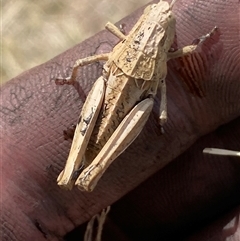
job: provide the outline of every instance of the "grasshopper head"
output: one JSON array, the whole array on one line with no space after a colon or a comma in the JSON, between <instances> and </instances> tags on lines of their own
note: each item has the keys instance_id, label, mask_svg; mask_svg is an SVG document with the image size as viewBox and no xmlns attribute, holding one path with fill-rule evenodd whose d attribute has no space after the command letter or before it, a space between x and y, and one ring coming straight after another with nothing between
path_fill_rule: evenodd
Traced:
<instances>
[{"instance_id":1,"label":"grasshopper head","mask_svg":"<svg viewBox=\"0 0 240 241\"><path fill-rule=\"evenodd\" d=\"M153 4L149 6L149 7L145 9L148 15L148 21L154 23L159 26L156 29L156 36L160 31L163 32L164 37L161 39L161 43L158 44L164 45L165 50L169 50L174 40L175 32L175 27L176 21L174 16L172 12L172 8L176 0L171 0L173 1L169 4L168 2L160 0L158 4Z\"/></svg>"}]
</instances>

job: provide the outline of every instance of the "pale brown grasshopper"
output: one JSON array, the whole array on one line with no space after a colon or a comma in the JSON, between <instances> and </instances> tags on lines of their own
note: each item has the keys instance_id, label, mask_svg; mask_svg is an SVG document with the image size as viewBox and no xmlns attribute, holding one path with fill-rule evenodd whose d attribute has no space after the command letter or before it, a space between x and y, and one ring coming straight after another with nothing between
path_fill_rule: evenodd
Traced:
<instances>
[{"instance_id":1,"label":"pale brown grasshopper","mask_svg":"<svg viewBox=\"0 0 240 241\"><path fill-rule=\"evenodd\" d=\"M103 74L97 80L89 93L85 102L77 124L69 156L64 169L60 174L57 180L59 186L67 189L71 189L75 183L81 190L92 191L101 177L108 167L134 140L139 135L145 124L153 107L153 99L159 88L161 92L161 98L159 122L161 126L167 119L167 112L166 89L165 79L167 72L167 60L178 57L191 53L196 49L197 45L190 45L178 50L174 52L169 52L175 36L175 18L172 12L172 8L175 0L170 3L160 0L158 4L153 4L145 8L143 14L126 37L114 24L107 23L106 28L121 40L113 49L110 53L87 57L76 61L72 69L100 60L106 60L103 69ZM201 39L208 37L207 35Z\"/></svg>"}]
</instances>

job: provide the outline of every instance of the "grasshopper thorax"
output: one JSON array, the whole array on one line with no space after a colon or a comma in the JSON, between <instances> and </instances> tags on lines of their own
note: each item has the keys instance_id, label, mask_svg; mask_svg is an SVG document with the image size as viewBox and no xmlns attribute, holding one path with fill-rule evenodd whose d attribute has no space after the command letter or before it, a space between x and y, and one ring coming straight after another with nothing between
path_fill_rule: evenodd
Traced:
<instances>
[{"instance_id":1,"label":"grasshopper thorax","mask_svg":"<svg viewBox=\"0 0 240 241\"><path fill-rule=\"evenodd\" d=\"M123 73L131 77L138 79L151 80L153 77L155 69L159 67L156 63L157 59L165 63L167 60L167 54L174 40L175 31L175 19L171 10L171 5L165 1L161 1L157 4L152 4L145 9L143 15L135 25L126 38L117 45L115 47L113 53L109 58L110 62L115 62L116 66L121 69Z\"/></svg>"}]
</instances>

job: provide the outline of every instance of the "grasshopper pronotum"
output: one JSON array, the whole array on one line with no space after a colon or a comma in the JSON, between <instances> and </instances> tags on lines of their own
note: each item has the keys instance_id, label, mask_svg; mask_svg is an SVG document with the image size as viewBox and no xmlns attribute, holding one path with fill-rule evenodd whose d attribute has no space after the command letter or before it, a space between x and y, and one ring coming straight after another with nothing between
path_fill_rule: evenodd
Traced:
<instances>
[{"instance_id":1,"label":"grasshopper pronotum","mask_svg":"<svg viewBox=\"0 0 240 241\"><path fill-rule=\"evenodd\" d=\"M100 178L109 166L134 140L138 136L145 124L153 107L153 99L159 87L161 94L161 98L159 122L161 126L167 119L166 87L165 80L167 72L167 62L169 59L179 57L192 52L196 49L197 45L190 45L178 50L174 52L169 52L175 36L175 18L172 12L172 8L175 0L170 3L160 0L158 4L153 4L146 7L143 14L126 37L114 24L107 23L106 28L121 40L113 49L110 53L87 57L76 61L72 69L100 60L106 60L103 69L103 74L97 80L88 95L83 107L75 132L69 156L64 169L60 174L57 180L59 186L67 189L71 189L75 183L81 190L92 191ZM70 77L64 80L71 80L71 75Z\"/></svg>"}]
</instances>

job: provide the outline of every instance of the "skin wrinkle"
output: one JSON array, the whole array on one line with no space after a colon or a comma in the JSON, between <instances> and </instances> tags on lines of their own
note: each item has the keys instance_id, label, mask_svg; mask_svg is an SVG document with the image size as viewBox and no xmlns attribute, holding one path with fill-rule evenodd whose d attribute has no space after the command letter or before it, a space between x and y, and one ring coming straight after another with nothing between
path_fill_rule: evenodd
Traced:
<instances>
[{"instance_id":1,"label":"skin wrinkle","mask_svg":"<svg viewBox=\"0 0 240 241\"><path fill-rule=\"evenodd\" d=\"M24 122L29 124L23 126L19 121L15 123L14 129L10 128L6 116L1 113L3 120L8 131L8 138L19 145L19 150L17 157L12 156L13 149L4 150L4 162L13 161L17 163L39 162L44 166L51 164L54 166L59 165L63 166L66 159L69 147L69 143L64 142L61 137L63 129L75 122L79 114L79 106L81 105L77 94L70 86L55 86L54 81L54 76L56 77L59 70L63 72L69 66L79 57L92 51L99 43L99 39L113 39L110 33L103 32L97 36L70 50L41 66L26 72L3 87L4 101L4 106L9 104L8 92L14 84L21 84L27 89L36 89L32 91L33 97L25 104L24 108L19 110L15 115L11 113L12 117L18 117L18 115L25 117ZM209 126L205 126L201 127L201 123L197 118L195 127L200 126L199 132L196 137L192 132L191 142L187 137L185 132L178 129L178 123L173 111L175 107L174 98L176 92L172 91L171 85L176 85L177 79L172 82L168 80L169 98L173 100L169 105L170 114L168 123L166 126L166 136L159 136L159 129L157 125L153 125L148 121L151 131L151 136L147 131L147 127L141 135L134 143L109 169L94 193L81 193L77 190L70 192L66 192L57 188L55 181L57 175L50 180L48 178L44 178L38 182L43 189L42 198L53 204L57 201L48 193L43 191L50 189L56 191L56 199L59 200L61 208L66 211L66 217L61 219L53 206L50 210L33 209L31 214L38 220L44 220L43 213L51 212L55 223L47 226L55 227L53 232L61 228L69 217L78 225L89 219L93 215L109 204L116 200L143 181L158 170L161 166L169 161L190 145L198 136L211 130L220 124L216 115L211 119L209 108L215 108L218 115L219 105L209 107L205 107L205 103L209 104L216 96L215 94L202 105L200 101L198 105L203 107L200 113L205 112L205 118L210 121ZM29 150L24 148L25 144L20 137L20 130L16 141L15 131L18 128L25 131L21 133L22 139L26 134L30 134L37 139L38 135L38 130L33 130L36 123L39 129L42 122L44 125L43 136L46 136L46 150L51 151L44 157L43 151L39 152L37 141L33 139L29 145ZM91 85L96 79L101 70L96 68L97 64L87 68L79 68L77 75L82 87L87 93ZM29 171L43 177L47 175L33 165L30 169L23 170L22 174L26 181L20 184L25 186L29 181ZM195 34L189 31L189 36L186 37L178 31L178 39L181 39L181 47L183 42L187 43L195 37L198 37L200 33ZM183 106L182 115L182 120L191 131L193 123L190 125L185 113L191 110L191 105ZM237 102L228 116L223 116L222 122L232 119L238 115L239 106ZM52 93L52 97L56 95L56 99L43 99L39 88L46 85L47 92ZM180 86L177 96L188 96L191 94ZM54 111L50 111L52 115L45 118L46 110L54 103ZM146 147L145 141L147 140L147 145L151 147L152 153L145 152L140 147ZM165 150L161 151L156 145L158 142L168 150L173 150L170 154ZM138 147L140 159L131 164L129 160L136 159L136 148ZM159 163L151 158L157 154L162 158L162 163ZM26 226L29 230L29 234L36 235L36 230L30 227ZM209 31L210 22L207 27L201 30L201 34ZM25 233L20 240L26 240L30 237ZM183 137L176 137L176 129L180 135L186 135ZM173 12L180 10L177 7L179 3L177 2ZM198 116L200 110L195 110L194 116ZM233 57L230 53L227 56L230 61ZM86 70L93 70L91 74L86 74ZM5 199L4 208L8 209L7 202ZM223 110L227 106L221 103ZM87 53L84 46L87 42ZM229 92L236 88L229 88ZM33 114L38 118L39 119L35 120ZM181 14L176 17L181 19ZM208 91L213 89L208 86ZM19 182L16 176L16 184ZM179 25L178 29L183 29ZM30 101L35 99L35 103ZM16 218L14 222L19 222ZM13 219L17 217L13 215ZM26 117L26 114L31 115Z\"/></svg>"}]
</instances>

